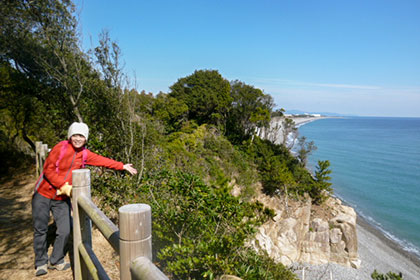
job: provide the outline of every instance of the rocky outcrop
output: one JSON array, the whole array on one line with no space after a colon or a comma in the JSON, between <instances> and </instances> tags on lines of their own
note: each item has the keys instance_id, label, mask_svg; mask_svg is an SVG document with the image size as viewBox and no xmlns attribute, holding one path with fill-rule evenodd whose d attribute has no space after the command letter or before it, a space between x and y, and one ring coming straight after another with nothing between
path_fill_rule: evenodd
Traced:
<instances>
[{"instance_id":1,"label":"rocky outcrop","mask_svg":"<svg viewBox=\"0 0 420 280\"><path fill-rule=\"evenodd\" d=\"M312 205L310 198L305 198L304 201L294 201L290 200L287 202L280 198L260 195L258 200L275 211L276 215L273 219L260 227L255 239L250 243L256 250L264 250L276 261L288 265L297 262L303 263L318 264L333 262L357 268L361 266L358 257L358 246L356 230L356 214L353 208L343 205L340 200L333 198L329 198L321 207Z\"/></svg>"}]
</instances>

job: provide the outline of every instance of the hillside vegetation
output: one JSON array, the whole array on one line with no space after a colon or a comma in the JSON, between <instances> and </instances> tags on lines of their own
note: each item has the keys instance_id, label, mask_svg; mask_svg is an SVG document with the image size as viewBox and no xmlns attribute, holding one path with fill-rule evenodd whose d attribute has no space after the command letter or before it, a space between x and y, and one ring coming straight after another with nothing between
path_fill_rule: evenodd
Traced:
<instances>
[{"instance_id":1,"label":"hillside vegetation","mask_svg":"<svg viewBox=\"0 0 420 280\"><path fill-rule=\"evenodd\" d=\"M24 167L34 150L34 142L41 140L51 147L66 137L68 126L75 121L84 121L90 128L88 148L94 152L125 162L132 162L140 172L136 177L129 177L122 173L94 168L92 182L94 193L107 213L112 216L120 206L129 203L147 203L152 206L153 218L154 261L173 279L213 279L224 274L233 274L245 279L295 279L293 273L280 264L275 264L270 258L245 246L247 240L252 239L257 227L273 216L273 211L252 200L258 185L269 195L286 195L297 198L307 193L317 203L322 203L330 191L328 161L320 162L313 177L305 168L305 159L312 146L301 143L297 158L283 145L276 145L255 135L256 129L269 126L272 114L281 115L282 111L273 112L275 105L271 96L259 89L239 81L228 81L216 70L195 70L191 75L181 78L171 86L169 92L150 93L140 92L131 85L121 66L121 50L105 31L100 36L99 45L89 51L82 50L75 17L75 5L70 1L7 1L0 6L0 60L0 155L3 160L0 167L0 175L5 176L14 168ZM231 194L234 186L240 189L241 196L236 197Z\"/></svg>"}]
</instances>

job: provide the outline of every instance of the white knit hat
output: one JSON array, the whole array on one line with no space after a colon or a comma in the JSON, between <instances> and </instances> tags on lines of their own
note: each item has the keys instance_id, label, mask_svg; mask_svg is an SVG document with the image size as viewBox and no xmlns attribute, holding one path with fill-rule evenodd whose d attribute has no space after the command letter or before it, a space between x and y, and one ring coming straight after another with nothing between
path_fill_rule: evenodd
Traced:
<instances>
[{"instance_id":1,"label":"white knit hat","mask_svg":"<svg viewBox=\"0 0 420 280\"><path fill-rule=\"evenodd\" d=\"M75 122L69 127L68 134L68 139L70 139L70 137L76 134L78 134L82 135L86 138L86 142L88 140L89 130L88 126L84 123L80 122Z\"/></svg>"}]
</instances>

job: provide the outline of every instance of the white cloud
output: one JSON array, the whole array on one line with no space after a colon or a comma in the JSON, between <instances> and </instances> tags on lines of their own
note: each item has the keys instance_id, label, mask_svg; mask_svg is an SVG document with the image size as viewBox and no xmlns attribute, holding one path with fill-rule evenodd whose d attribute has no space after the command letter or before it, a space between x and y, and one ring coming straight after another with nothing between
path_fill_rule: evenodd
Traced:
<instances>
[{"instance_id":1,"label":"white cloud","mask_svg":"<svg viewBox=\"0 0 420 280\"><path fill-rule=\"evenodd\" d=\"M312 86L324 87L335 88L340 88L355 89L359 89L374 90L378 90L382 88L377 86L362 85L358 85L340 84L332 84L314 83L308 83L305 85Z\"/></svg>"},{"instance_id":2,"label":"white cloud","mask_svg":"<svg viewBox=\"0 0 420 280\"><path fill-rule=\"evenodd\" d=\"M281 79L259 78L255 78L254 81L258 83L266 84L291 86L318 87L336 88L353 89L377 90L381 90L381 87L372 85L358 85L346 84L324 83L317 83L300 81Z\"/></svg>"}]
</instances>

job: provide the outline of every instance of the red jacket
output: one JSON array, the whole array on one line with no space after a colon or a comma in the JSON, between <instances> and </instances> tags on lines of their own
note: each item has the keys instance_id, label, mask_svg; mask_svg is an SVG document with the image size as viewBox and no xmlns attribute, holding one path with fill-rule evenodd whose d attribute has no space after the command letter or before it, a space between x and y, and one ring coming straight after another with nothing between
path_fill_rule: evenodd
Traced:
<instances>
[{"instance_id":1,"label":"red jacket","mask_svg":"<svg viewBox=\"0 0 420 280\"><path fill-rule=\"evenodd\" d=\"M72 186L72 171L78 169L82 168L83 155L82 149L76 150L71 143L68 143L65 153L59 163L58 174L56 168L56 163L60 155L62 145L60 143L53 147L46 160L44 166L44 179L39 186L37 190L40 194L47 198L57 200L63 200L68 197L64 195L56 196L56 188L60 188L67 182ZM117 170L123 170L123 163L99 155L87 150L86 165L101 166Z\"/></svg>"}]
</instances>

